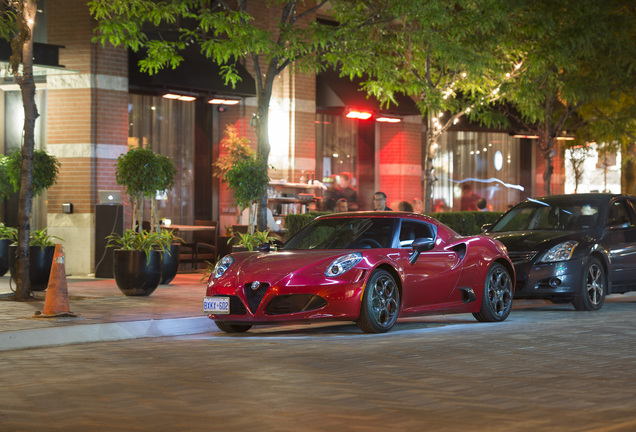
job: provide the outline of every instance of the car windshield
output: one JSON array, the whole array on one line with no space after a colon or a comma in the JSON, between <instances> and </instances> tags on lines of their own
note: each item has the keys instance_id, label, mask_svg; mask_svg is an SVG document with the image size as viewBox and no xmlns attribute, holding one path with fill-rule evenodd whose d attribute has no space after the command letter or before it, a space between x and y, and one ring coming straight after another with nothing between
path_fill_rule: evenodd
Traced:
<instances>
[{"instance_id":1,"label":"car windshield","mask_svg":"<svg viewBox=\"0 0 636 432\"><path fill-rule=\"evenodd\" d=\"M549 203L542 201L530 200L516 206L503 216L488 232L523 231L534 230L584 230L593 228L597 224L599 209L598 204L579 202Z\"/></svg>"},{"instance_id":2,"label":"car windshield","mask_svg":"<svg viewBox=\"0 0 636 432\"><path fill-rule=\"evenodd\" d=\"M344 218L322 219L316 220L295 235L284 245L283 250L339 249L387 248L392 246L394 234L395 218Z\"/></svg>"}]
</instances>

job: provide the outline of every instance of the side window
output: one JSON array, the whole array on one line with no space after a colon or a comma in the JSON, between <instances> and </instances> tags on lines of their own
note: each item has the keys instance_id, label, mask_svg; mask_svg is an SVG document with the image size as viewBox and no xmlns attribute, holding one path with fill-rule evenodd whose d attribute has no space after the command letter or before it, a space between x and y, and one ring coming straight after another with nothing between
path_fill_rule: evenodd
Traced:
<instances>
[{"instance_id":1,"label":"side window","mask_svg":"<svg viewBox=\"0 0 636 432\"><path fill-rule=\"evenodd\" d=\"M418 238L428 238L435 239L435 231L434 227L427 223L409 220L403 220L401 226L399 239L401 248L410 248L414 240Z\"/></svg>"},{"instance_id":2,"label":"side window","mask_svg":"<svg viewBox=\"0 0 636 432\"><path fill-rule=\"evenodd\" d=\"M627 204L625 200L616 201L611 203L609 211L607 225L611 227L612 226L620 226L624 227L633 226L633 222L631 214L627 208Z\"/></svg>"}]
</instances>

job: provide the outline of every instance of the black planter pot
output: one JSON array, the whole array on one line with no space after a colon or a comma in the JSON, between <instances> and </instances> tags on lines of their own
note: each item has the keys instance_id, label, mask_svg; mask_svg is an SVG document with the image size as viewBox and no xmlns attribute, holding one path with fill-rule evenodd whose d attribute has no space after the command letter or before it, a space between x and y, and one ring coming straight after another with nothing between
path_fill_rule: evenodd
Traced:
<instances>
[{"instance_id":1,"label":"black planter pot","mask_svg":"<svg viewBox=\"0 0 636 432\"><path fill-rule=\"evenodd\" d=\"M4 276L9 269L9 246L12 240L6 239L0 239L0 276Z\"/></svg>"},{"instance_id":2,"label":"black planter pot","mask_svg":"<svg viewBox=\"0 0 636 432\"><path fill-rule=\"evenodd\" d=\"M43 248L36 246L29 246L29 275L32 291L43 291L47 289L49 277L51 271L53 259L55 251L55 246L47 246ZM9 261L11 274L15 280L16 270L17 263L15 257L17 249L17 245L9 245Z\"/></svg>"},{"instance_id":3,"label":"black planter pot","mask_svg":"<svg viewBox=\"0 0 636 432\"><path fill-rule=\"evenodd\" d=\"M159 251L151 251L148 261L144 252L140 251L135 251L115 250L113 268L115 280L118 287L126 296L148 296L158 287L162 274L162 253Z\"/></svg>"},{"instance_id":4,"label":"black planter pot","mask_svg":"<svg viewBox=\"0 0 636 432\"><path fill-rule=\"evenodd\" d=\"M169 284L173 280L176 275L178 271L179 265L179 244L175 243L170 246L169 252L163 252L162 275L161 279L160 284Z\"/></svg>"}]
</instances>

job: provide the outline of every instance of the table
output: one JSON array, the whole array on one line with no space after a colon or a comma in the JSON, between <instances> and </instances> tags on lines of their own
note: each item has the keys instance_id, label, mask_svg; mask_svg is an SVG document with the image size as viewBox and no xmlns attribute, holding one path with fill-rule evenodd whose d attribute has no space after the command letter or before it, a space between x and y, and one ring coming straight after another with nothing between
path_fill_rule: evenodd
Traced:
<instances>
[{"instance_id":1,"label":"table","mask_svg":"<svg viewBox=\"0 0 636 432\"><path fill-rule=\"evenodd\" d=\"M162 225L162 229L169 229L181 232L207 231L216 231L216 226L194 225L186 225L172 224L168 226Z\"/></svg>"}]
</instances>

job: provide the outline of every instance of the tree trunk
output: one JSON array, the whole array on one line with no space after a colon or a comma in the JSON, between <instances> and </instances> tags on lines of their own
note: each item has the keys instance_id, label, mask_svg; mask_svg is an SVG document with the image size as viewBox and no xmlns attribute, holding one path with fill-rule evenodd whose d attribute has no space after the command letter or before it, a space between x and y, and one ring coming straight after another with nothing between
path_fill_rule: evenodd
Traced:
<instances>
[{"instance_id":1,"label":"tree trunk","mask_svg":"<svg viewBox=\"0 0 636 432\"><path fill-rule=\"evenodd\" d=\"M265 77L260 79L257 75L257 114L255 120L255 127L257 138L257 152L267 165L270 152L269 131L268 127L269 109L273 87L274 79L276 74L274 65L270 67ZM267 230L267 193L265 192L260 198L258 203L257 224L257 230L262 231Z\"/></svg>"},{"instance_id":2,"label":"tree trunk","mask_svg":"<svg viewBox=\"0 0 636 432\"><path fill-rule=\"evenodd\" d=\"M23 74L17 78L21 91L25 117L24 128L24 142L21 149L22 157L19 197L18 216L19 225L18 230L18 248L16 264L16 290L15 299L20 300L25 300L31 297L31 290L29 274L29 253L30 223L32 211L34 153L35 141L35 121L39 115L35 101L35 85L33 75L33 24L37 9L35 0L26 0L22 12L24 23L28 28L29 35L22 47L22 56Z\"/></svg>"}]
</instances>

